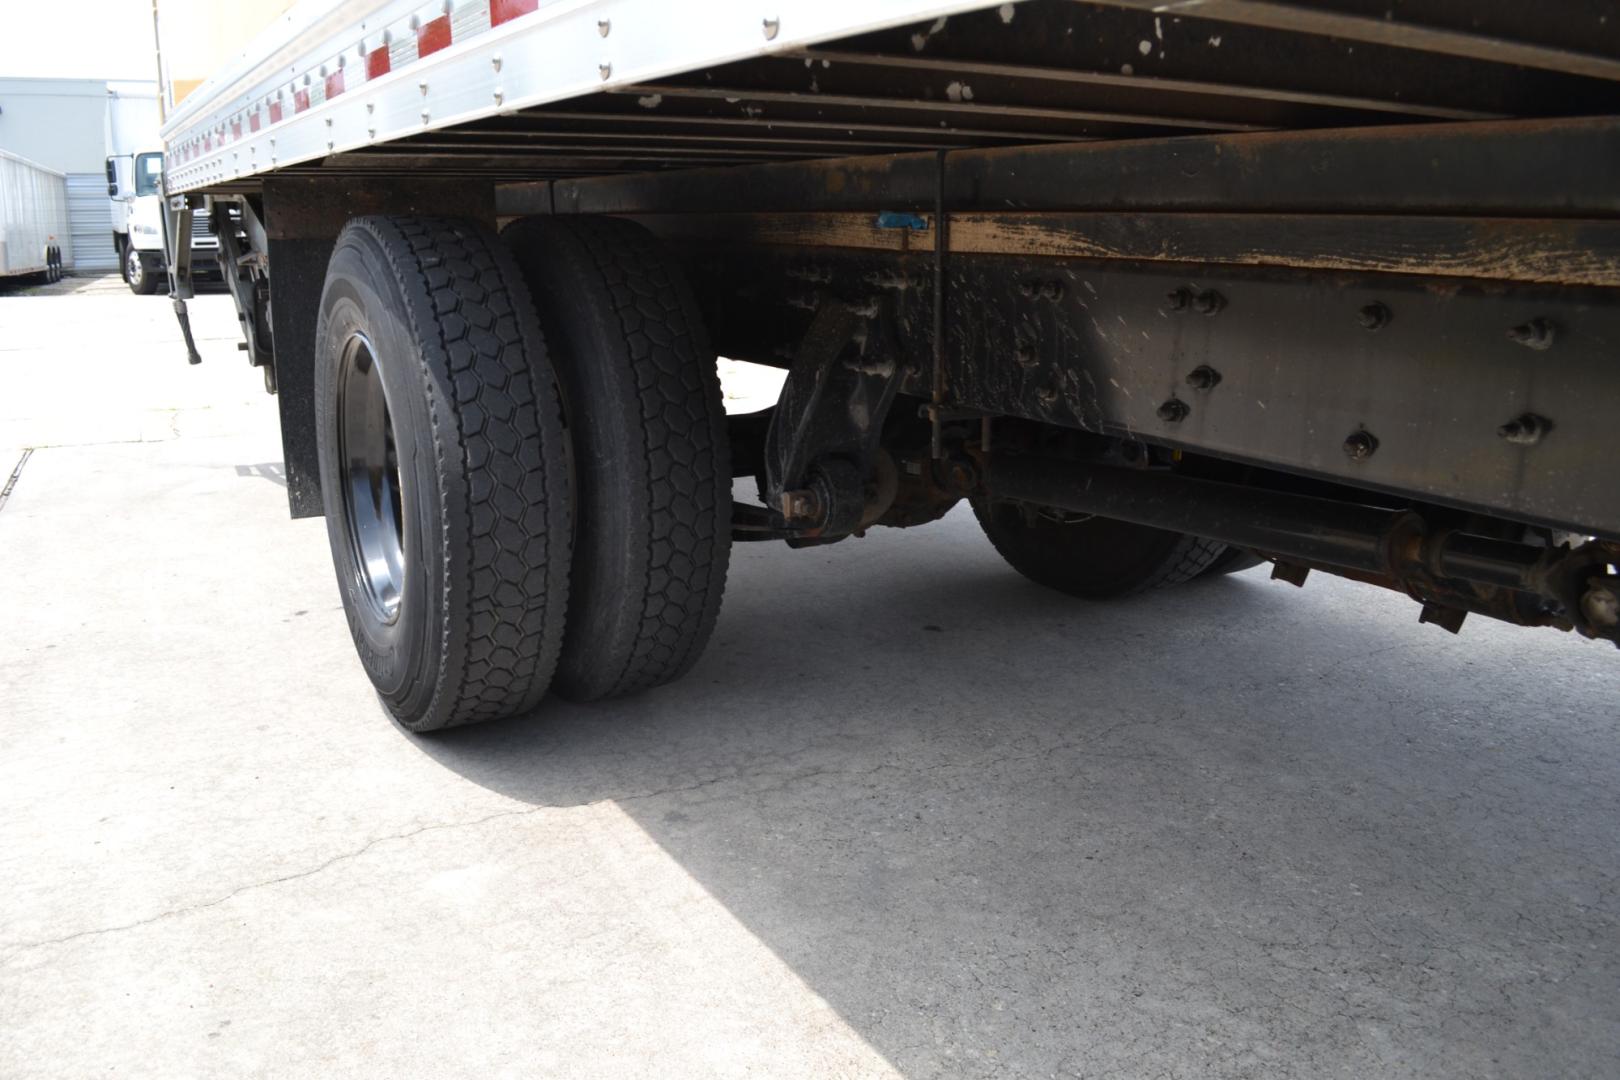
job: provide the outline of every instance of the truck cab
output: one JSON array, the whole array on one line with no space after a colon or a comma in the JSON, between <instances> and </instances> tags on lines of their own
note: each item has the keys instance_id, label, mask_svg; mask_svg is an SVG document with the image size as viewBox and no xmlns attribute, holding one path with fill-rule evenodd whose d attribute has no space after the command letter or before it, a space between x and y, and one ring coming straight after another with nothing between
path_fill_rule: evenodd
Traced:
<instances>
[{"instance_id":1,"label":"truck cab","mask_svg":"<svg viewBox=\"0 0 1620 1080\"><path fill-rule=\"evenodd\" d=\"M112 205L113 241L119 256L122 277L136 294L150 294L158 290L166 274L163 231L162 188L164 157L161 150L153 148L107 158L107 174ZM205 275L217 264L218 239L209 230L207 217L199 216L193 219L190 244L195 271Z\"/></svg>"}]
</instances>

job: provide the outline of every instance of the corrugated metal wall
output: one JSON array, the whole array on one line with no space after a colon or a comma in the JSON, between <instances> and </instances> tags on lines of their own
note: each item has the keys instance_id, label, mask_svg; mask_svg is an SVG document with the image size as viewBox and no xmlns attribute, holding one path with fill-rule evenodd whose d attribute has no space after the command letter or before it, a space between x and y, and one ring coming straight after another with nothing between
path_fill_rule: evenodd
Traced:
<instances>
[{"instance_id":1,"label":"corrugated metal wall","mask_svg":"<svg viewBox=\"0 0 1620 1080\"><path fill-rule=\"evenodd\" d=\"M105 175L99 173L68 173L67 178L70 226L74 261L67 267L77 272L115 272L119 269L118 260L112 241L111 208Z\"/></svg>"}]
</instances>

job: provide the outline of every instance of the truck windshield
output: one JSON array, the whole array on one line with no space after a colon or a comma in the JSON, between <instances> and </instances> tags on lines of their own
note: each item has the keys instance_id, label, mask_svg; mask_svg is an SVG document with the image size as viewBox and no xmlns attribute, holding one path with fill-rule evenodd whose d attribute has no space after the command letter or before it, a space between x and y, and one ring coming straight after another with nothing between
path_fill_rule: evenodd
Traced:
<instances>
[{"instance_id":1,"label":"truck windshield","mask_svg":"<svg viewBox=\"0 0 1620 1080\"><path fill-rule=\"evenodd\" d=\"M159 153L148 153L135 156L135 192L137 196L155 195L160 193L160 186L163 164L163 156Z\"/></svg>"}]
</instances>

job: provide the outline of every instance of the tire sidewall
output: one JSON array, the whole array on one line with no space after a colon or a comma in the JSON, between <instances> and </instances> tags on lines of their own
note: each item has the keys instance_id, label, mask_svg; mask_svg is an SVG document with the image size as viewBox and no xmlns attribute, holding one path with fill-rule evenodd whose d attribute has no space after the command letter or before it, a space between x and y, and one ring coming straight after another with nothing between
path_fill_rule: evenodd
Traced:
<instances>
[{"instance_id":1,"label":"tire sidewall","mask_svg":"<svg viewBox=\"0 0 1620 1080\"><path fill-rule=\"evenodd\" d=\"M440 661L439 606L445 602L442 474L437 464L428 397L423 391L424 365L409 327L400 314L406 308L398 286L375 268L386 265L381 249L363 232L350 232L340 242L331 260L317 327L315 359L317 438L323 503L336 576L356 649L377 690L399 715L423 716ZM346 513L347 483L339 458L339 378L345 346L356 332L367 336L387 401L398 455L405 573L397 618L388 624L374 612L361 577Z\"/></svg>"}]
</instances>

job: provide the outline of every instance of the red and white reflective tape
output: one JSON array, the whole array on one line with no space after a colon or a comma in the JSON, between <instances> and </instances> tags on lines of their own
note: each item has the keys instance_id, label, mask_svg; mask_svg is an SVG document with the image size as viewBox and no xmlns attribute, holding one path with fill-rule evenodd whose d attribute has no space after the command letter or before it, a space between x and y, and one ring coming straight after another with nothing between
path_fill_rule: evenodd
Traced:
<instances>
[{"instance_id":1,"label":"red and white reflective tape","mask_svg":"<svg viewBox=\"0 0 1620 1080\"><path fill-rule=\"evenodd\" d=\"M252 135L440 51L539 10L541 0L468 0L459 4L448 0L434 0L382 30L362 35L352 46L323 60L307 64L297 77L264 90L252 103L201 132L168 147L171 163L182 164L241 140L245 132Z\"/></svg>"},{"instance_id":2,"label":"red and white reflective tape","mask_svg":"<svg viewBox=\"0 0 1620 1080\"><path fill-rule=\"evenodd\" d=\"M303 0L256 39L246 52L183 101L162 129L169 153L165 182L171 192L192 191L335 154L363 150L404 136L687 72L893 26L939 21L957 13L993 5L980 0L356 0ZM762 114L741 93L735 104L750 121ZM642 106L658 108L656 94Z\"/></svg>"}]
</instances>

